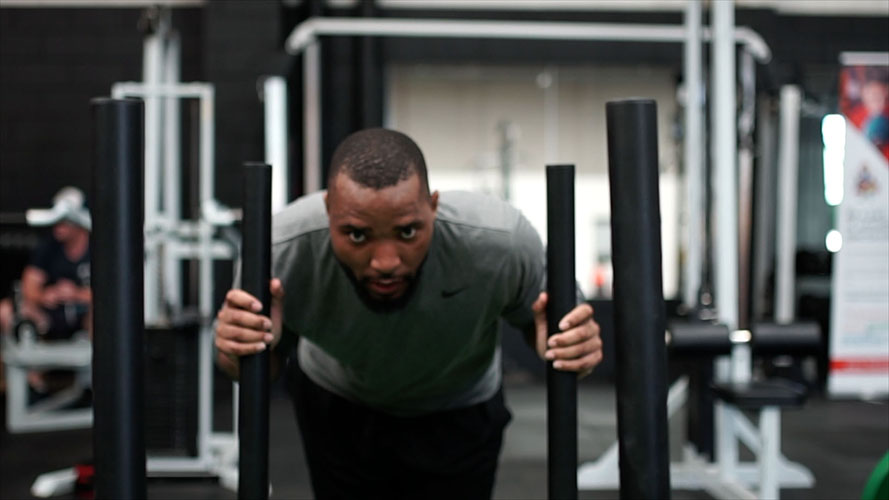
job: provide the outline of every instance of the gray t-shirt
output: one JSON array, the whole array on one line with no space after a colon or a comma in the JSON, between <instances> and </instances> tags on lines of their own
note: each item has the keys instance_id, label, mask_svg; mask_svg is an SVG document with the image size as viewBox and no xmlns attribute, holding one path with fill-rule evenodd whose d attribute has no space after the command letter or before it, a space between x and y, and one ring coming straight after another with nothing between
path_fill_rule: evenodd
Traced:
<instances>
[{"instance_id":1,"label":"gray t-shirt","mask_svg":"<svg viewBox=\"0 0 889 500\"><path fill-rule=\"evenodd\" d=\"M470 405L493 397L501 382L499 324L501 318L522 329L534 322L531 306L542 289L545 277L545 255L539 235L517 209L500 200L469 192L442 192L429 251L410 296L402 307L391 311L373 310L362 301L346 271L331 250L328 218L321 193L311 194L292 203L273 218L272 275L281 279L286 293L283 307L285 330L300 336L298 355L301 368L315 383L345 398L396 415L413 415Z\"/></svg>"}]
</instances>

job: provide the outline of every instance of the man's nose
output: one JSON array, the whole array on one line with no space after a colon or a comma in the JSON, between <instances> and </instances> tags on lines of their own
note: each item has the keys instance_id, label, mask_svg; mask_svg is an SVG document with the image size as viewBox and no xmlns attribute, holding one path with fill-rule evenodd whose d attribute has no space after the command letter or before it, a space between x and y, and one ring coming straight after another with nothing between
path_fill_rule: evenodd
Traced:
<instances>
[{"instance_id":1,"label":"man's nose","mask_svg":"<svg viewBox=\"0 0 889 500\"><path fill-rule=\"evenodd\" d=\"M374 249L370 263L370 267L376 272L382 274L394 274L402 262L401 261L396 247L393 243L380 242Z\"/></svg>"}]
</instances>

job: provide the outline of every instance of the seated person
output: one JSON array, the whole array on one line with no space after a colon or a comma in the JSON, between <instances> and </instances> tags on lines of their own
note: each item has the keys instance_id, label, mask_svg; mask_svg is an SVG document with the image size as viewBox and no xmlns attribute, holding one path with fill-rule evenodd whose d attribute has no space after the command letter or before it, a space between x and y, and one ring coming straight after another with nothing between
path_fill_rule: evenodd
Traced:
<instances>
[{"instance_id":1,"label":"seated person","mask_svg":"<svg viewBox=\"0 0 889 500\"><path fill-rule=\"evenodd\" d=\"M72 187L65 187L55 194L53 208L27 211L28 223L35 226L52 226L52 234L37 247L21 278L21 299L16 310L11 300L5 298L0 305L0 331L7 335L12 328L14 319L30 320L35 326L40 339L50 340L69 339L77 332L91 330L91 307L89 233L91 226L91 220L82 191ZM29 377L32 387L39 392L45 390L42 378L37 374Z\"/></svg>"}]
</instances>

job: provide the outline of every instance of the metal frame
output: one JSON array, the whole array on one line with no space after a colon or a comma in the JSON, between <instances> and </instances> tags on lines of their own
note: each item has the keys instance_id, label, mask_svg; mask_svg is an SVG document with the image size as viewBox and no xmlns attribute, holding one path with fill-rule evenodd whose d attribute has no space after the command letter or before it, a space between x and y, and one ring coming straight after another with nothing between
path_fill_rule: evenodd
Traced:
<instances>
[{"instance_id":1,"label":"metal frame","mask_svg":"<svg viewBox=\"0 0 889 500\"><path fill-rule=\"evenodd\" d=\"M685 26L677 25L515 21L487 21L359 18L311 18L299 24L292 32L284 45L290 55L303 54L304 122L303 132L304 148L304 189L306 193L321 189L320 140L321 121L320 98L320 36L432 37L443 38L484 38L542 40L640 42L683 43L687 36ZM758 34L748 27L733 28L732 40L741 44L760 62L767 62L771 57L771 50ZM710 30L702 26L701 37L704 41L712 39Z\"/></svg>"},{"instance_id":2,"label":"metal frame","mask_svg":"<svg viewBox=\"0 0 889 500\"><path fill-rule=\"evenodd\" d=\"M198 456L193 458L169 457L149 457L147 463L148 475L165 476L204 474L219 476L230 488L232 471L236 482L237 439L233 433L212 433L213 353L213 328L210 321L213 317L213 260L233 260L237 251L228 243L213 236L217 227L231 225L237 218L233 211L224 209L214 198L213 189L214 178L212 145L213 141L213 85L202 83L153 85L136 82L116 83L112 89L112 97L171 98L178 99L199 98L201 114L200 151L200 176L199 183L201 214L197 221L182 220L169 211L157 209L149 211L148 201L149 185L158 182L157 175L150 177L146 160L146 202L145 219L146 243L146 324L162 320L159 314L148 316L149 302L160 304L160 286L154 285L149 289L149 279L156 280L160 273L150 260L149 256L162 254L166 268L183 260L196 258L199 262L199 312L204 322L200 330L199 347ZM165 199L178 198L178 183L165 182ZM146 126L146 159L150 148L157 147L155 140L149 136L151 130ZM181 288L181 281L164 283L165 287ZM179 175L165 168L165 175Z\"/></svg>"},{"instance_id":3,"label":"metal frame","mask_svg":"<svg viewBox=\"0 0 889 500\"><path fill-rule=\"evenodd\" d=\"M3 336L3 362L5 366L7 383L6 426L10 433L62 430L88 427L92 425L92 408L63 409L69 404L79 399L90 385L92 349L92 344L83 333L69 341L37 342L31 335L24 335L18 342L11 340L11 336ZM75 380L72 386L34 404L28 404L28 390L27 373L31 370L41 370L55 368L71 369L75 371Z\"/></svg>"},{"instance_id":4,"label":"metal frame","mask_svg":"<svg viewBox=\"0 0 889 500\"><path fill-rule=\"evenodd\" d=\"M235 489L237 481L237 436L233 433L213 433L213 386L213 264L215 260L233 260L238 252L233 245L214 236L218 228L232 225L238 217L235 211L223 207L215 198L214 142L215 128L214 103L215 91L210 83L179 83L179 38L172 29L169 10L161 9L157 29L145 39L144 82L123 82L112 85L112 96L116 98L135 97L145 99L145 207L144 218L146 257L145 264L145 324L149 325L166 323L165 306L175 315L183 310L181 261L195 259L199 266L199 286L198 309L202 321L198 342L198 424L196 457L147 457L147 473L153 476L210 475L219 477L223 485ZM200 112L198 185L200 212L196 220L184 220L181 213L180 118L181 99L198 99Z\"/></svg>"},{"instance_id":5,"label":"metal frame","mask_svg":"<svg viewBox=\"0 0 889 500\"><path fill-rule=\"evenodd\" d=\"M705 213L704 194L705 190L704 161L704 94L703 90L701 4L701 0L688 0L685 12L686 38L684 42L683 70L685 79L685 94L683 147L686 205L685 235L686 255L683 277L683 303L690 308L698 306L703 272L703 261L705 230L704 217Z\"/></svg>"},{"instance_id":6,"label":"metal frame","mask_svg":"<svg viewBox=\"0 0 889 500\"><path fill-rule=\"evenodd\" d=\"M720 401L716 401L716 416L717 442L723 444L717 449L717 462L711 462L688 442L682 445L683 459L670 465L671 489L704 490L715 498L726 499L779 499L779 487L794 488L808 488L814 485L814 477L810 470L801 464L789 461L781 452L780 407L768 406L760 409L757 426L740 409ZM581 490L619 489L618 443L614 442L596 461L582 464L578 469L578 485ZM737 381L750 379L750 362L749 335L744 334L735 345L730 362L733 375ZM667 400L668 418L672 418L688 401L688 377L682 376L670 388ZM754 454L754 460L740 462L738 452L741 442Z\"/></svg>"},{"instance_id":7,"label":"metal frame","mask_svg":"<svg viewBox=\"0 0 889 500\"><path fill-rule=\"evenodd\" d=\"M173 317L183 312L181 261L198 260L198 310L201 320L198 341L198 408L197 457L149 456L145 466L149 476L216 476L222 485L233 490L237 489L237 395L235 387L233 432L213 432L213 324L214 260L234 260L237 254L237 245L216 236L217 229L230 226L239 218L238 212L223 206L215 199L214 138L215 133L214 90L212 83L179 83L180 46L178 34L173 30L169 8L161 8L158 13L157 26L144 42L143 82L119 82L112 86L111 93L114 98L135 97L145 100L145 139L144 222L146 258L144 270L145 292L145 325L168 324L167 308ZM198 173L199 215L193 220L184 219L181 208L182 188L181 184L180 111L182 99L197 99L199 103Z\"/></svg>"},{"instance_id":8,"label":"metal frame","mask_svg":"<svg viewBox=\"0 0 889 500\"><path fill-rule=\"evenodd\" d=\"M775 236L777 242L775 268L775 283L774 302L775 320L779 323L788 323L793 321L795 316L795 262L797 239L797 221L799 150L799 129L802 95L799 87L792 85L784 85L780 92L779 128L778 189L780 194L777 198L777 220Z\"/></svg>"},{"instance_id":9,"label":"metal frame","mask_svg":"<svg viewBox=\"0 0 889 500\"><path fill-rule=\"evenodd\" d=\"M285 78L281 76L271 76L264 79L262 97L264 108L265 154L265 162L272 166L272 198L271 203L273 213L282 209L290 201L289 192L289 169L287 107L287 83Z\"/></svg>"},{"instance_id":10,"label":"metal frame","mask_svg":"<svg viewBox=\"0 0 889 500\"><path fill-rule=\"evenodd\" d=\"M712 3L713 43L711 54L712 100L713 131L711 145L711 155L713 163L713 179L715 219L713 264L715 279L715 304L721 322L733 330L738 328L739 310L738 241L737 140L735 76L736 72L735 58L734 27L734 4L729 1Z\"/></svg>"}]
</instances>

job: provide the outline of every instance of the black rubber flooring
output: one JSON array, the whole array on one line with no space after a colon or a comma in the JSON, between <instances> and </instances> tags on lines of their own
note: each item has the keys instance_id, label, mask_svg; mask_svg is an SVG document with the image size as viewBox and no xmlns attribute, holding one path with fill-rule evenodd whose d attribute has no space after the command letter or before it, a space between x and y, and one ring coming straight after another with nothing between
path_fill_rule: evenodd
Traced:
<instances>
[{"instance_id":1,"label":"black rubber flooring","mask_svg":"<svg viewBox=\"0 0 889 500\"><path fill-rule=\"evenodd\" d=\"M782 489L781 496L788 499L857 499L872 468L889 448L889 404L885 401L831 400L814 396L803 409L785 411L782 416L783 450L788 459L805 464L816 476L816 486L810 489ZM538 427L545 403L544 386L534 383L508 385L506 395L514 415L502 458L494 495L497 499L533 499L546 497L546 473L545 450L538 450L539 442L545 434L545 425L536 433L527 429ZM91 430L63 431L26 434L8 434L4 424L0 440L0 499L31 499L29 491L33 480L41 473L64 468L91 456ZM288 397L281 389L272 392L271 422L270 475L274 490L272 499L312 498L297 430ZM614 438L614 396L610 387L585 385L582 389L582 423L586 417L600 423L585 431L593 434L592 449L581 450L581 458L594 457ZM208 479L151 479L148 484L148 498L235 499L236 495ZM618 491L582 491L580 497L590 499L618 498ZM709 495L698 491L673 491L673 499L706 499ZM217 415L224 420L225 405Z\"/></svg>"}]
</instances>

